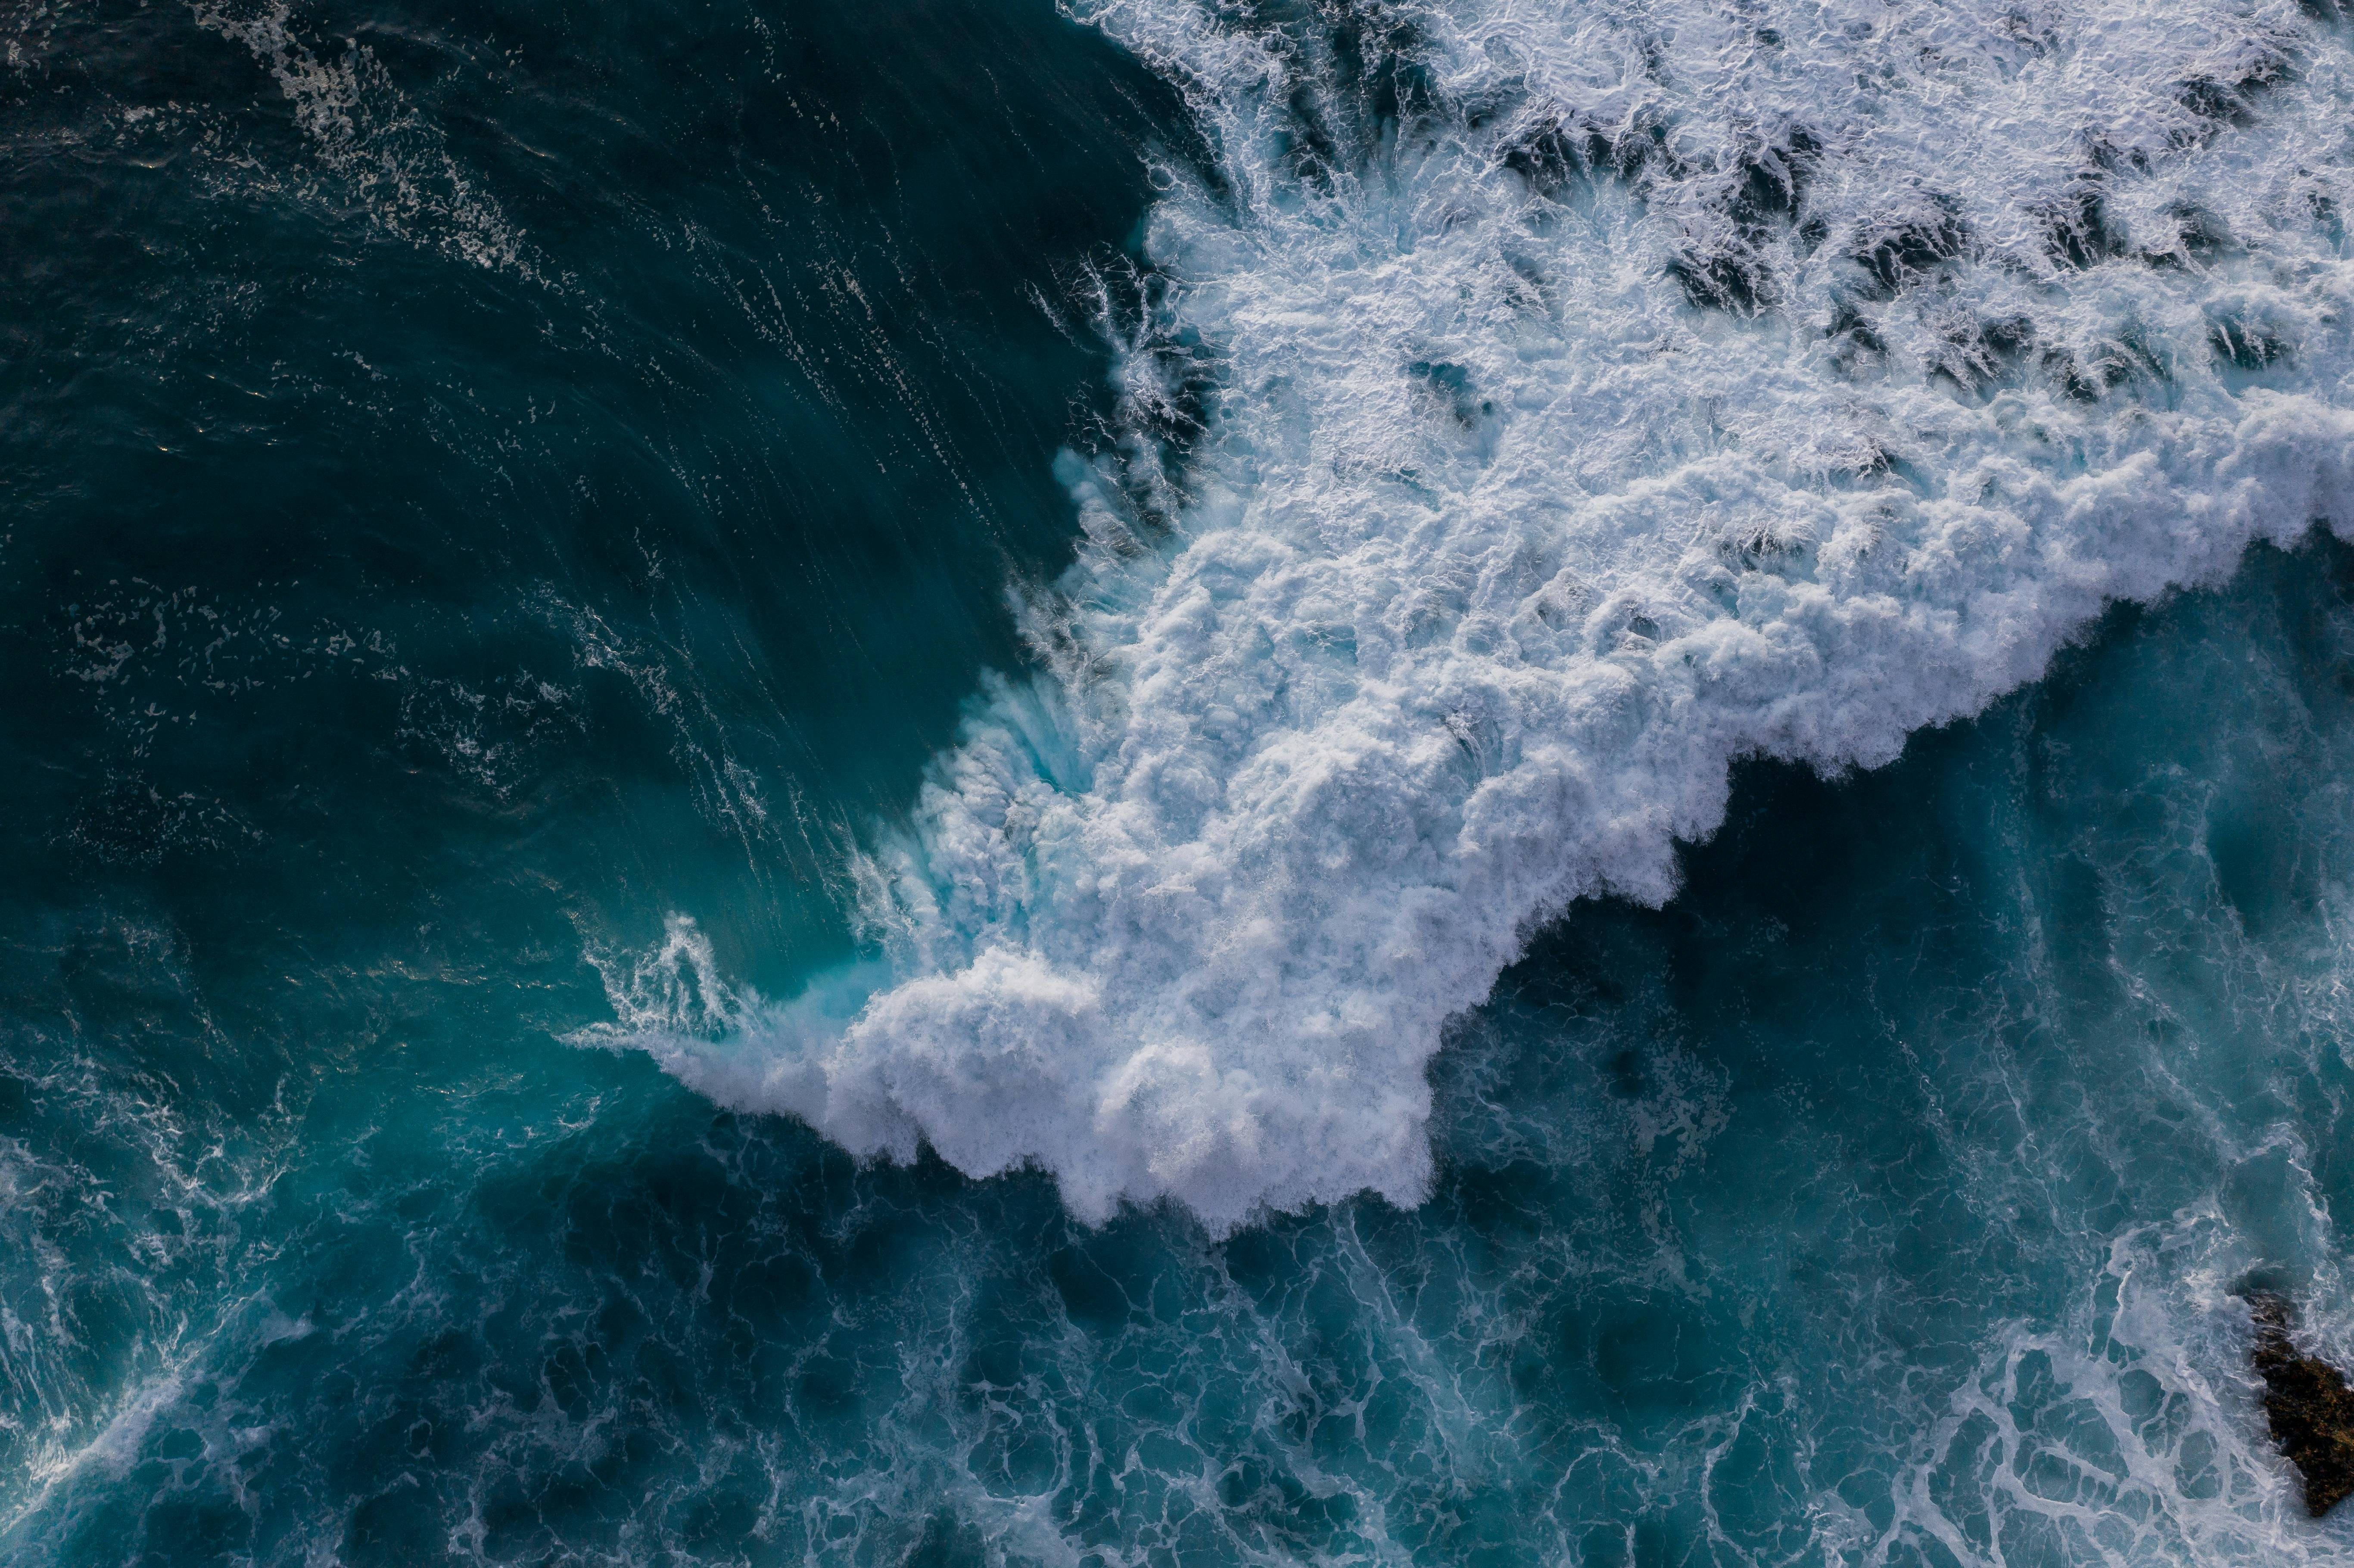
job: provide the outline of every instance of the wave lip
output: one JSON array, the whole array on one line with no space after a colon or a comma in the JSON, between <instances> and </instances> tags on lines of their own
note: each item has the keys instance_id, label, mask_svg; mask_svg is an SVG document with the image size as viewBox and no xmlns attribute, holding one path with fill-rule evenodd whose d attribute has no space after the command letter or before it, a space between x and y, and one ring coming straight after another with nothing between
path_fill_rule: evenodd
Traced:
<instances>
[{"instance_id":1,"label":"wave lip","mask_svg":"<svg viewBox=\"0 0 2354 1568\"><path fill-rule=\"evenodd\" d=\"M2107 604L2221 577L2251 542L2354 524L2354 355L2349 355L2345 42L2288 7L1945 7L1918 16L1772 5L1746 22L1670 5L1634 20L1473 5L1380 12L1384 26L1237 26L1166 0L1089 8L1087 16L1187 90L1222 158L1218 190L1179 181L1151 219L1150 256L1172 282L1161 319L1124 366L1135 423L1119 451L1065 465L1088 541L1038 624L1055 674L985 692L907 821L859 863L859 901L884 964L785 1006L737 997L718 1026L688 1030L660 1007L625 1011L620 1032L725 1102L797 1114L859 1153L911 1156L919 1139L972 1175L1039 1164L1083 1217L1172 1197L1214 1226L1368 1189L1411 1204L1429 1182L1427 1065L1448 1019L1480 1002L1531 927L1594 894L1660 901L1674 890L1674 843L1714 830L1735 759L1763 754L1834 769L1888 761L1913 729L1967 715L2029 680ZM1173 515L1146 494L1177 344L1211 344L1215 383Z\"/></svg>"}]
</instances>

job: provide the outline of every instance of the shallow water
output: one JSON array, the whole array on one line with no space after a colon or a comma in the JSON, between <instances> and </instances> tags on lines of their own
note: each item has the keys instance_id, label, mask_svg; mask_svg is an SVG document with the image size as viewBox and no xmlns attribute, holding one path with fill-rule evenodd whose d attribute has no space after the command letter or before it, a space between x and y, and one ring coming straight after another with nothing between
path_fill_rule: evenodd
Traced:
<instances>
[{"instance_id":1,"label":"shallow water","mask_svg":"<svg viewBox=\"0 0 2354 1568\"><path fill-rule=\"evenodd\" d=\"M2261 1426L2241 1285L2253 1270L2300 1299L2312 1344L2354 1359L2346 1266L2354 662L2345 236L2345 37L2336 16L2283 7L1762 11L982 5L404 11L24 6L7 17L0 748L0 1557L29 1563L2256 1563L2354 1561L2344 1520L2310 1520Z\"/></svg>"}]
</instances>

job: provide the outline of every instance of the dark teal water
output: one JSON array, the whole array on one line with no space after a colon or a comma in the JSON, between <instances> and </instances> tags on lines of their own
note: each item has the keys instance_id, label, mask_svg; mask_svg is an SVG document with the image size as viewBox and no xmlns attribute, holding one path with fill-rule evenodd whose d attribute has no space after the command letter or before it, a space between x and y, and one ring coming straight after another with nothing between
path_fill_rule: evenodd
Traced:
<instances>
[{"instance_id":1,"label":"dark teal water","mask_svg":"<svg viewBox=\"0 0 2354 1568\"><path fill-rule=\"evenodd\" d=\"M0 1558L21 1563L2275 1563L2354 1559L2343 1521L2307 1521L2261 1431L2236 1290L2253 1269L2297 1293L2322 1343L2354 1338L2337 1213L2354 1200L2349 858L2354 852L2354 551L2326 535L2253 552L2228 585L2109 611L2042 681L1853 775L1744 763L1722 832L1677 852L1682 890L1661 908L1590 900L1542 931L1433 1064L1433 1193L1412 1210L1369 1196L1214 1234L1173 1202L1083 1225L1041 1171L972 1181L938 1160L863 1165L795 1120L721 1111L641 1055L567 1043L612 1012L596 959L642 949L692 909L730 980L782 995L860 952L850 856L873 821L902 816L984 672L1026 665L1007 588L1052 580L1080 535L1055 454L1119 447L1118 355L1153 287L1142 226L1167 169L1211 166L1179 88L1044 3L215 10L78 1L14 13L0 87Z\"/></svg>"}]
</instances>

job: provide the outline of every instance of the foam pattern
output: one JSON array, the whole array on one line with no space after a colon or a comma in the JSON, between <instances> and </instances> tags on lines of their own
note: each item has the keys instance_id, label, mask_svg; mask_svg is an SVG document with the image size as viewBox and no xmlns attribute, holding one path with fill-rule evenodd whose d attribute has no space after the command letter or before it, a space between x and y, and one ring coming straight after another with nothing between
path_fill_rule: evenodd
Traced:
<instances>
[{"instance_id":1,"label":"foam pattern","mask_svg":"<svg viewBox=\"0 0 2354 1568\"><path fill-rule=\"evenodd\" d=\"M2236 0L2090 0L2084 4L1476 4L1324 8L1087 0L1076 9L1182 89L1215 156L1170 169L1146 238L1156 286L1125 332L1123 429L1064 468L1087 537L1067 576L1024 603L1048 673L985 690L912 813L859 860L857 904L885 968L785 1005L731 992L693 1020L620 985L621 1036L727 1104L795 1113L856 1152L911 1158L921 1141L972 1175L1041 1165L1081 1217L1173 1197L1214 1227L1368 1189L1411 1205L1430 1183L1428 1063L1536 927L1594 895L1658 903L1675 890L1675 846L1718 827L1734 760L1762 754L1833 771L1888 762L1908 737L2031 681L2109 604L2220 579L2251 542L2354 526L2354 375L2345 234L2354 65L2334 15Z\"/></svg>"}]
</instances>

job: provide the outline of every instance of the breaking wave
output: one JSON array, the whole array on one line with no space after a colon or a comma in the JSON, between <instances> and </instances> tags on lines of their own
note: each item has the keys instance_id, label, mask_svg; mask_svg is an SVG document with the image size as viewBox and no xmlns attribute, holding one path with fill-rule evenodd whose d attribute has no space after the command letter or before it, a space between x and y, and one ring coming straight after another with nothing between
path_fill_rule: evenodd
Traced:
<instances>
[{"instance_id":1,"label":"breaking wave","mask_svg":"<svg viewBox=\"0 0 2354 1568\"><path fill-rule=\"evenodd\" d=\"M1086 536L1068 575L1023 605L1046 673L988 686L906 821L856 858L854 904L879 958L781 1004L728 987L690 925L608 974L623 1040L728 1105L796 1114L858 1153L911 1157L920 1140L971 1175L1043 1166L1081 1217L1173 1197L1213 1226L1367 1189L1412 1204L1430 1181L1428 1066L1450 1019L1479 1002L1533 928L1590 895L1662 901L1675 890L1675 847L1720 823L1733 763L1760 754L1836 770L1887 762L1914 730L1970 714L2030 680L2109 603L2220 579L2255 539L2288 544L2319 522L2354 538L2354 376L2346 238L2354 68L2336 14L2279 3L1633 4L1230 6L1080 0L1074 8L1181 88L1212 154L1169 168L1119 334L1122 427L1062 464Z\"/></svg>"}]
</instances>

